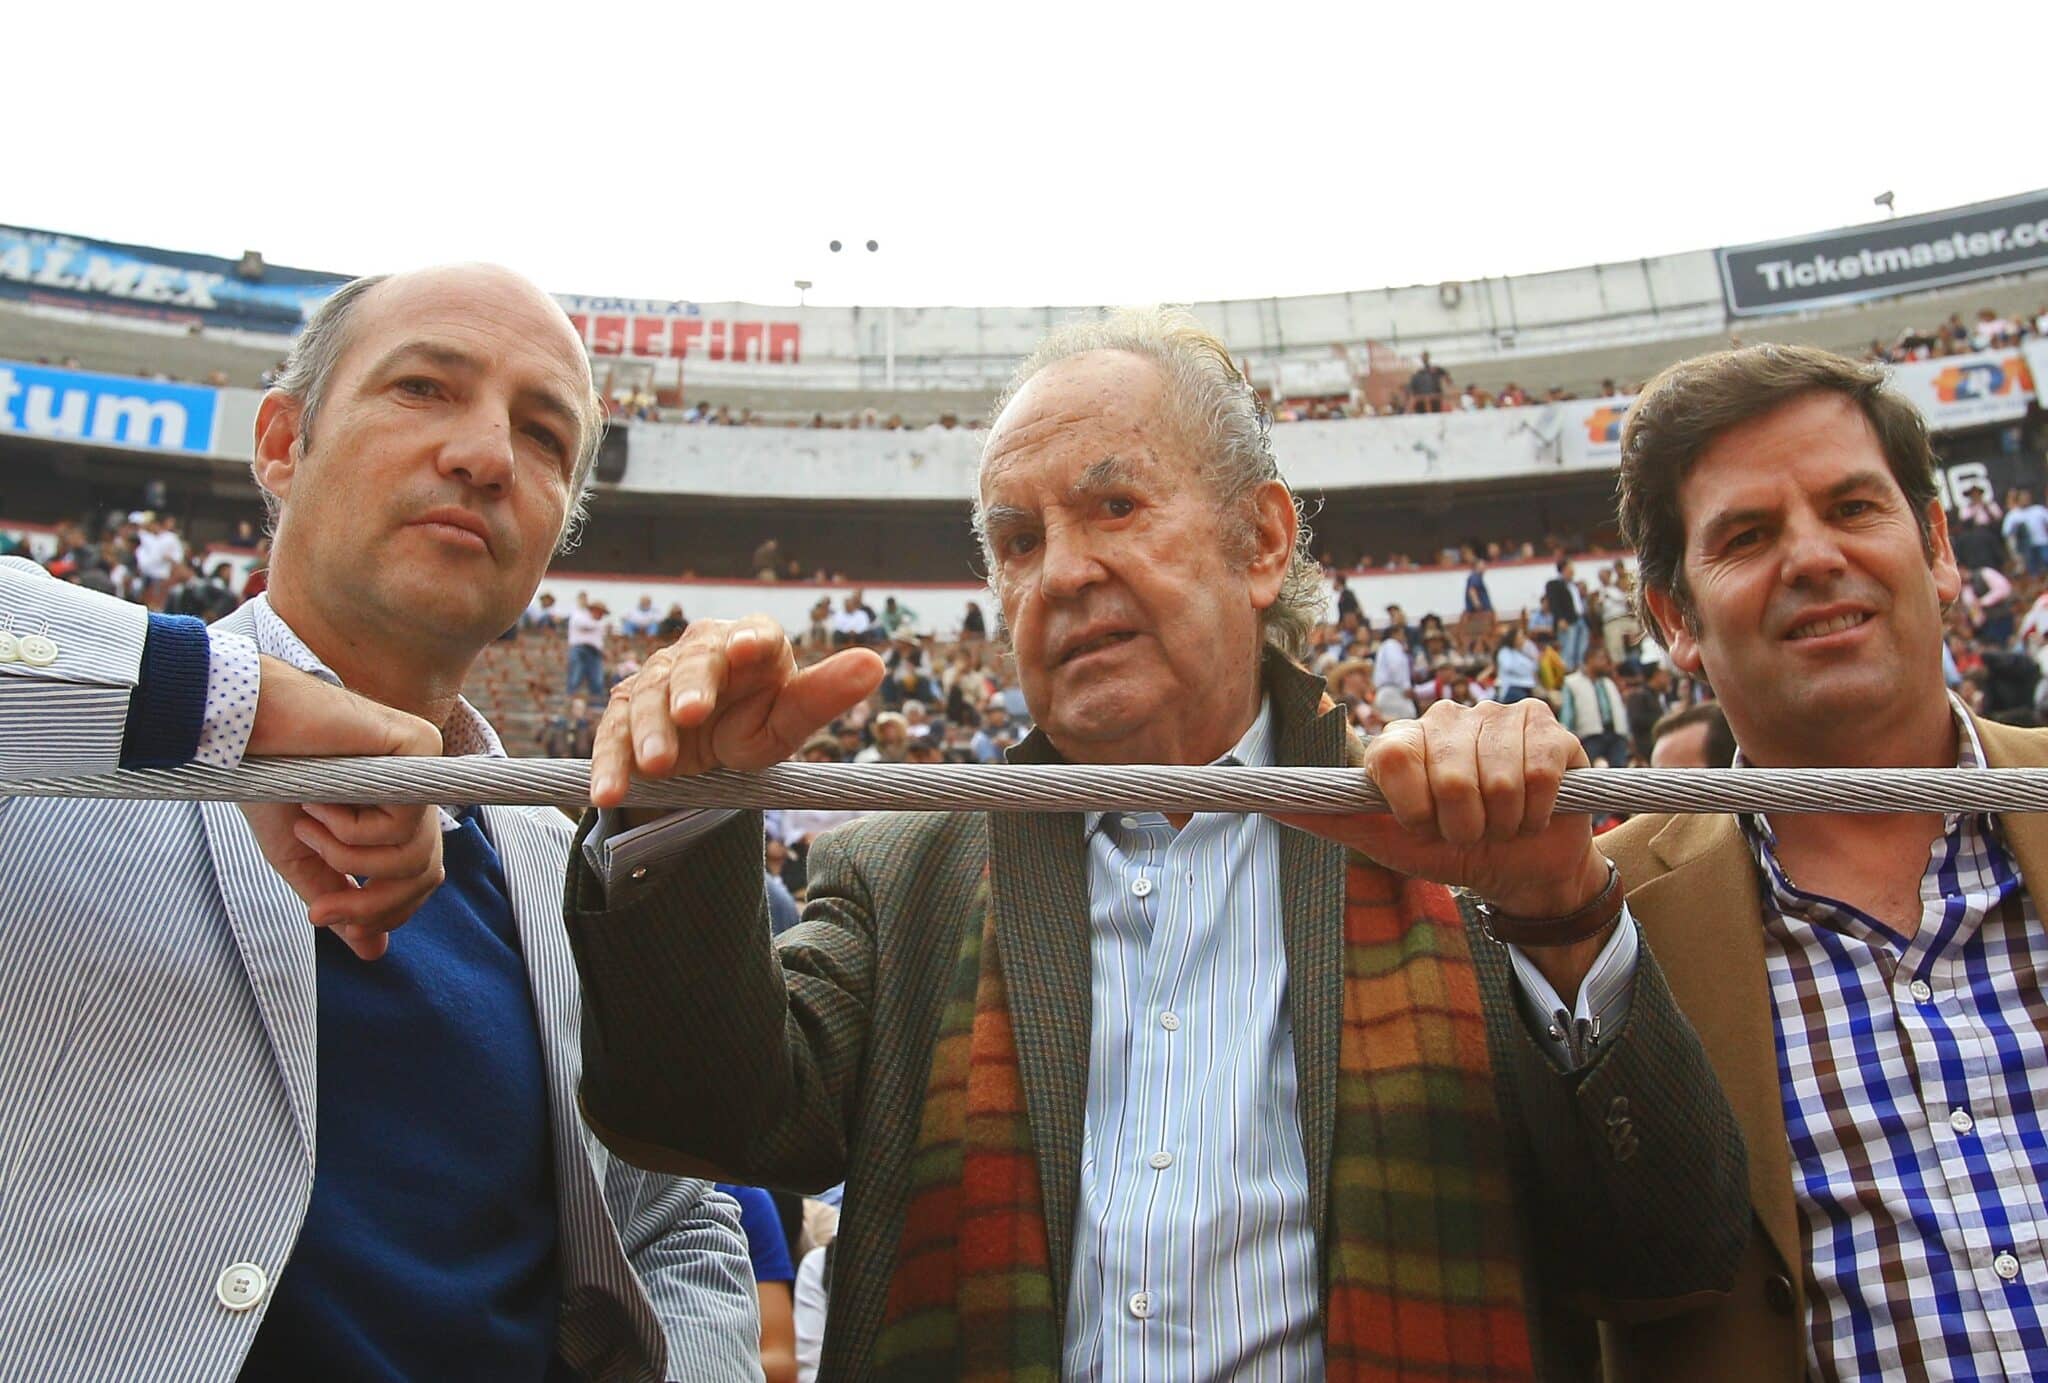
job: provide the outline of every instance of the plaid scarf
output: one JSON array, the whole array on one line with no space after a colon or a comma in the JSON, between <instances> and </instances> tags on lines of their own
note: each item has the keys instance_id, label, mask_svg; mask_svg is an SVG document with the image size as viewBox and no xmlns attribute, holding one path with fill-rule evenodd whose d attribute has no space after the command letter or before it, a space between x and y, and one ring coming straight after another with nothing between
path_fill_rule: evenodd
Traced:
<instances>
[{"instance_id":1,"label":"plaid scarf","mask_svg":"<svg viewBox=\"0 0 2048 1383\"><path fill-rule=\"evenodd\" d=\"M1326 1374L1331 1383L1418 1383L1422 1380L1531 1378L1534 1373L1511 1193L1478 986L1457 905L1444 887L1397 876L1354 855L1347 864L1344 909L1345 969L1340 1068L1324 1272ZM1062 1357L1039 1179L991 909L980 926L965 927L952 991L941 1020L911 1175L911 1193L875 1358L875 1376L886 1379L1057 1381Z\"/></svg>"}]
</instances>

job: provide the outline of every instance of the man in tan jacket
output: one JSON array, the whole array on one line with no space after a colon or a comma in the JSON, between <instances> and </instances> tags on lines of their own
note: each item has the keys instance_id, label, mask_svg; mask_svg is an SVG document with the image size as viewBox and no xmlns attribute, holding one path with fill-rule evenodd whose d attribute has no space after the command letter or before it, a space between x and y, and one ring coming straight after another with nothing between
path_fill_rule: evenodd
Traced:
<instances>
[{"instance_id":1,"label":"man in tan jacket","mask_svg":"<svg viewBox=\"0 0 2048 1383\"><path fill-rule=\"evenodd\" d=\"M1661 1380L2032 1377L2048 1369L2048 1157L2048 1003L2041 992L2048 948L2027 880L2048 865L2048 823L2037 816L1777 814L1640 817L1601 840L1629 883L1628 903L1705 1046L1746 1133L1756 1226L1734 1293L1660 1323L1604 1327L1610 1377ZM1977 721L1946 693L1941 676L1943 613L1961 589L1923 422L1873 368L1815 350L1764 345L1702 357L1670 368L1639 397L1624 428L1621 527L1640 555L1642 610L1681 670L1711 679L1741 750L1737 766L2007 766L2048 764L2048 735Z\"/></svg>"}]
</instances>

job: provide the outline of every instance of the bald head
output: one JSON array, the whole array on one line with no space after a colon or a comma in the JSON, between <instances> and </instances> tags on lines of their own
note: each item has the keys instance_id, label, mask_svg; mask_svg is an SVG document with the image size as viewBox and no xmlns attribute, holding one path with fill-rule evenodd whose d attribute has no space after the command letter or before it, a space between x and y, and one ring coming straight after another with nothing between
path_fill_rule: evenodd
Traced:
<instances>
[{"instance_id":1,"label":"bald head","mask_svg":"<svg viewBox=\"0 0 2048 1383\"><path fill-rule=\"evenodd\" d=\"M580 516L589 473L605 428L606 409L593 387L583 344L561 306L532 280L503 266L470 262L353 279L320 305L295 343L274 387L299 402L301 438L310 447L316 418L345 359L359 367L366 362L350 359L359 342L388 340L395 325L418 329L453 315L489 319L508 333L522 333L562 367L560 402L576 432L576 505L570 521Z\"/></svg>"},{"instance_id":2,"label":"bald head","mask_svg":"<svg viewBox=\"0 0 2048 1383\"><path fill-rule=\"evenodd\" d=\"M502 266L474 263L436 266L376 277L359 304L363 315L402 318L447 304L523 327L540 327L567 359L575 361L587 384L589 373L580 338L560 305L529 278Z\"/></svg>"},{"instance_id":3,"label":"bald head","mask_svg":"<svg viewBox=\"0 0 2048 1383\"><path fill-rule=\"evenodd\" d=\"M558 304L525 278L496 266L456 265L352 282L321 306L299 341L278 384L259 404L253 469L274 513L271 603L298 631L325 635L315 647L330 663L351 648L382 648L385 663L405 662L444 689L455 686L478 650L516 621L579 512L604 423L582 344ZM355 676L375 678L386 670L367 659ZM392 705L432 699L400 692Z\"/></svg>"}]
</instances>

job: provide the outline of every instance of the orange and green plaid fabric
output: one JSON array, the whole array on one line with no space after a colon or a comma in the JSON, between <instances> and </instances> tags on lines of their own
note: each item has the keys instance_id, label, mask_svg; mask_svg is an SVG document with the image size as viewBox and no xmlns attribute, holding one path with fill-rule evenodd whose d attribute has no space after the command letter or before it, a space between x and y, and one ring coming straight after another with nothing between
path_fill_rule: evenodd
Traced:
<instances>
[{"instance_id":1,"label":"orange and green plaid fabric","mask_svg":"<svg viewBox=\"0 0 2048 1383\"><path fill-rule=\"evenodd\" d=\"M1478 987L1457 904L1441 885L1402 878L1354 856L1346 870L1344 1007L1329 1222L1325 1228L1326 1376L1335 1383L1534 1377L1514 1206ZM877 1376L892 1379L1056 1381L1061 1357L1040 1183L984 874L981 925L965 927L952 993L942 1016L911 1172L911 1191L875 1358Z\"/></svg>"}]
</instances>

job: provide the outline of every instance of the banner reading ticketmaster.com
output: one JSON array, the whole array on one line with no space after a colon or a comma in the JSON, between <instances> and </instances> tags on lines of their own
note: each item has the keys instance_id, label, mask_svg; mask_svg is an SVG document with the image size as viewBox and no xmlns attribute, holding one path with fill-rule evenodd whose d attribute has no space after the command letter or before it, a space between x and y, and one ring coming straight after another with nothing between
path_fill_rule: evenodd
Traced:
<instances>
[{"instance_id":1,"label":"banner reading ticketmaster.com","mask_svg":"<svg viewBox=\"0 0 2048 1383\"><path fill-rule=\"evenodd\" d=\"M1779 241L1716 250L1728 313L1737 317L1801 310L1827 304L1870 299L2048 265L2048 189L2008 199Z\"/></svg>"}]
</instances>

